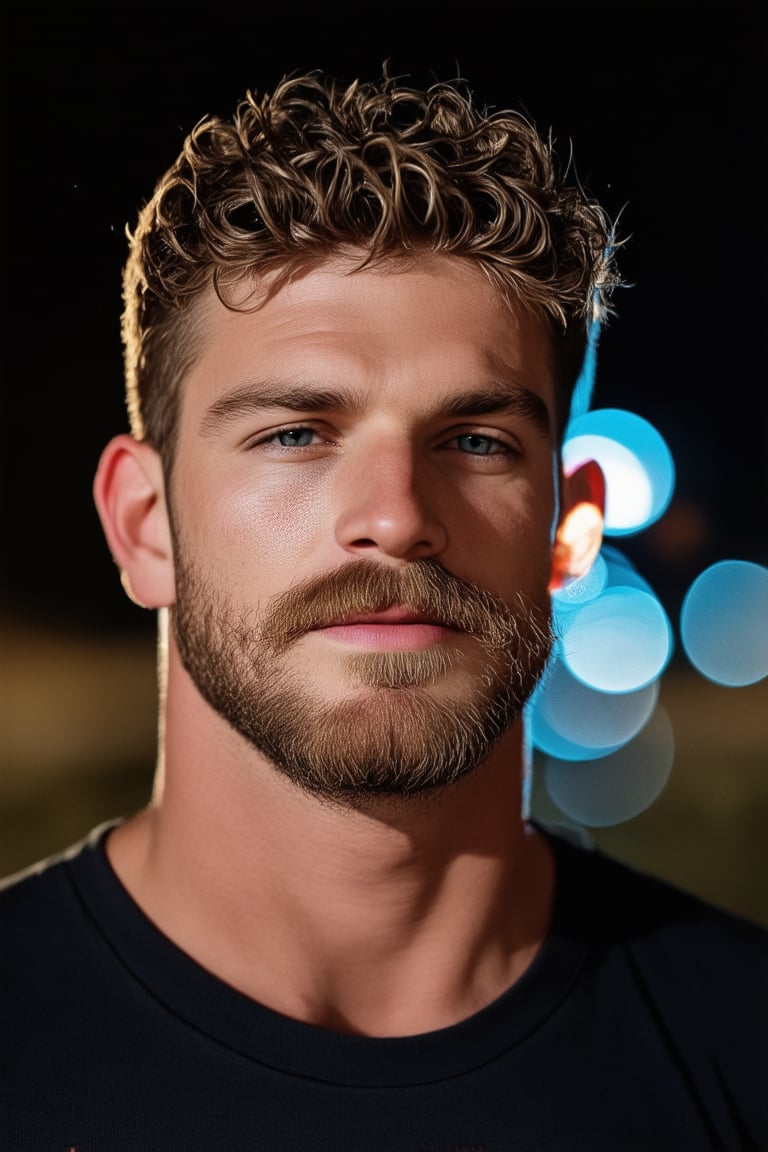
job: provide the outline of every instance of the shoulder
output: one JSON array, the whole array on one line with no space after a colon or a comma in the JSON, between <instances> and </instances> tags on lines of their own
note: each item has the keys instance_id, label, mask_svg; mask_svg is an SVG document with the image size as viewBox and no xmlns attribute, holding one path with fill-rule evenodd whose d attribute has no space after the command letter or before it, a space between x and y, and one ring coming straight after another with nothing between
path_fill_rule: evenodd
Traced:
<instances>
[{"instance_id":1,"label":"shoulder","mask_svg":"<svg viewBox=\"0 0 768 1152\"><path fill-rule=\"evenodd\" d=\"M633 956L642 956L645 963L683 973L687 983L714 981L722 999L727 974L738 975L743 989L745 979L764 993L768 984L768 927L718 906L658 876L643 871L610 856L585 840L580 841L557 829L546 830L555 853L563 916L598 946L628 948Z\"/></svg>"},{"instance_id":2,"label":"shoulder","mask_svg":"<svg viewBox=\"0 0 768 1152\"><path fill-rule=\"evenodd\" d=\"M572 891L571 915L582 915L590 927L596 956L619 958L632 974L634 984L720 1132L730 1132L736 1116L741 1131L753 1133L756 1147L768 1148L768 1116L765 1105L764 1074L765 1037L768 1032L768 927L714 905L660 878L644 873L594 850L568 845L559 849L563 868L570 867L579 880Z\"/></svg>"},{"instance_id":3,"label":"shoulder","mask_svg":"<svg viewBox=\"0 0 768 1152\"><path fill-rule=\"evenodd\" d=\"M78 869L84 867L89 857L100 857L102 842L108 830L114 825L110 822L97 827L84 838L63 851L44 859L0 880L0 933L7 946L0 950L5 955L8 951L23 952L26 946L39 947L50 935L63 931L74 915L80 914L79 901L73 879Z\"/></svg>"}]
</instances>

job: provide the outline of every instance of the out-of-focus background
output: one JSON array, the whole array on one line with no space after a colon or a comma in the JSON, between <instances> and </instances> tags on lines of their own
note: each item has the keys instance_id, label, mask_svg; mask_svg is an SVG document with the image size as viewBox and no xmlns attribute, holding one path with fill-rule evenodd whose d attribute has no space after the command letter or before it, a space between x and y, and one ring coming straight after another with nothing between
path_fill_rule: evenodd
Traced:
<instances>
[{"instance_id":1,"label":"out-of-focus background","mask_svg":"<svg viewBox=\"0 0 768 1152\"><path fill-rule=\"evenodd\" d=\"M202 114L229 111L247 87L270 88L285 72L320 67L346 80L379 73L383 64L418 81L465 76L484 103L517 107L552 132L561 155L572 151L578 177L619 221L626 281L600 344L594 405L627 408L649 420L665 439L676 462L676 492L662 519L620 545L653 587L676 628L685 592L702 569L725 558L768 564L766 465L768 398L766 339L768 10L763 2L676 0L439 4L232 6L125 3L73 3L56 7L6 5L2 19L3 146L2 217L3 294L0 573L0 874L9 873L67 845L102 820L135 810L149 798L155 743L155 619L127 601L103 539L91 499L91 482L101 448L111 434L126 430L119 334L120 272L125 255L125 229ZM618 824L590 829L594 839L621 857L768 924L768 681L725 688L690 667L678 639L660 686L660 701L674 733L674 763L664 788L646 810ZM534 776L534 810L544 818L560 819L538 772Z\"/></svg>"}]
</instances>

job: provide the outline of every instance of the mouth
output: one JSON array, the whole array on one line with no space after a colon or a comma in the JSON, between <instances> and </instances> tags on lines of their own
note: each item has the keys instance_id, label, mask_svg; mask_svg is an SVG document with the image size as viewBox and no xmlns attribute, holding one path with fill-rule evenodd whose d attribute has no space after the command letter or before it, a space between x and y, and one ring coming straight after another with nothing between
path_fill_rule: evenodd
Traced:
<instances>
[{"instance_id":1,"label":"mouth","mask_svg":"<svg viewBox=\"0 0 768 1152\"><path fill-rule=\"evenodd\" d=\"M340 618L315 630L332 640L354 646L380 650L418 650L455 636L458 630L439 618L406 606L395 605L379 611L357 613Z\"/></svg>"}]
</instances>

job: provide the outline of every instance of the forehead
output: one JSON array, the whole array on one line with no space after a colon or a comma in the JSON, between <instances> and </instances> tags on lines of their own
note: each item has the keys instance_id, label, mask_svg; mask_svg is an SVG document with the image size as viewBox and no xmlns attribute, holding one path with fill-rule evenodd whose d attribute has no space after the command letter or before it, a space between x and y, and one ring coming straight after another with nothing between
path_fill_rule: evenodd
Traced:
<instances>
[{"instance_id":1,"label":"forehead","mask_svg":"<svg viewBox=\"0 0 768 1152\"><path fill-rule=\"evenodd\" d=\"M234 390L293 378L320 387L347 387L383 400L391 393L403 398L403 389L413 405L435 401L455 389L488 385L525 389L538 395L554 419L554 392L551 339L546 322L524 310L508 307L479 267L460 259L433 257L359 269L350 259L335 258L300 274L271 294L249 292L241 288L228 308L211 292L199 305L200 353L185 382L183 408L191 415Z\"/></svg>"}]
</instances>

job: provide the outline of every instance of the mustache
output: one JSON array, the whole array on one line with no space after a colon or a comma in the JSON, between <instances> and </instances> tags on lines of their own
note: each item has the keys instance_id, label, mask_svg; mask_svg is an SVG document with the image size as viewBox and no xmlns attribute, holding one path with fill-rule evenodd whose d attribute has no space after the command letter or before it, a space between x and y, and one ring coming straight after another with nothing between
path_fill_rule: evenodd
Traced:
<instances>
[{"instance_id":1,"label":"mustache","mask_svg":"<svg viewBox=\"0 0 768 1152\"><path fill-rule=\"evenodd\" d=\"M519 643L521 636L520 622L523 617L528 631L534 625L543 641L553 639L548 608L534 605L520 593L516 593L517 611L496 595L451 573L435 560L415 560L400 568L387 567L370 560L361 559L293 585L271 602L260 629L262 638L277 652L282 651L306 632L331 625L354 615L381 611L394 606L407 606L445 626L474 635L490 648L500 648Z\"/></svg>"}]
</instances>

